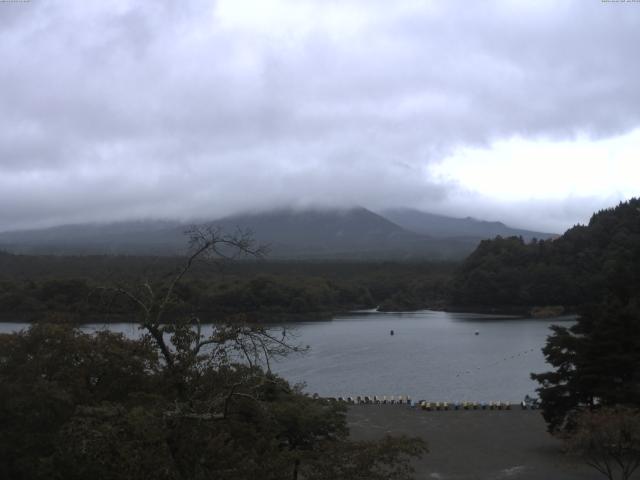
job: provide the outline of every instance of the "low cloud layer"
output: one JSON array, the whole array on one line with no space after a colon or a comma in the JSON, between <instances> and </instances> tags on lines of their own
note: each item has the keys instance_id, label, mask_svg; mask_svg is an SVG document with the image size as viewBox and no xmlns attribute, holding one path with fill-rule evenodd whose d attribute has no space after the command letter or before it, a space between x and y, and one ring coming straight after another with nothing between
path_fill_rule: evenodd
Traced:
<instances>
[{"instance_id":1,"label":"low cloud layer","mask_svg":"<svg viewBox=\"0 0 640 480\"><path fill-rule=\"evenodd\" d=\"M557 230L586 219L591 211L629 196L629 190L603 189L576 195L505 199L458 180L455 176L433 174L461 149L491 150L495 143L515 137L535 142L597 142L630 134L640 126L640 62L636 61L640 37L640 3L604 3L594 0L517 2L512 0L489 2L437 1L430 2L336 1L213 1L103 2L34 0L26 3L0 3L0 230L90 220L111 220L146 217L214 217L244 211L286 206L410 206L459 216L476 215L540 229ZM608 157L594 160L605 172Z\"/></svg>"}]
</instances>

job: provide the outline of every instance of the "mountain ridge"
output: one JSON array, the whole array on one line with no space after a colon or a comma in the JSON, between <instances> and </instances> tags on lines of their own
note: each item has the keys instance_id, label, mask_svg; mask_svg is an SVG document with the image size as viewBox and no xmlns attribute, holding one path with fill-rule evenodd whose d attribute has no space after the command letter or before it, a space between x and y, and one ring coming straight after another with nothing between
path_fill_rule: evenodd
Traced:
<instances>
[{"instance_id":1,"label":"mountain ridge","mask_svg":"<svg viewBox=\"0 0 640 480\"><path fill-rule=\"evenodd\" d=\"M271 256L275 258L380 258L407 259L418 258L441 259L460 259L470 253L481 240L488 237L479 234L476 225L481 223L486 232L524 232L532 235L537 232L511 229L503 224L451 218L422 212L423 218L440 220L429 235L428 227L418 228L415 219L419 216L413 210L414 222L396 222L386 216L361 207L345 209L309 209L305 210L281 209L258 213L247 213L219 218L210 222L197 222L218 226L223 231L231 233L238 229L250 230L258 241L271 247ZM179 255L185 252L187 243L184 233L192 223L173 220L136 220L106 223L96 222L55 226L50 228L0 232L0 248L13 253L74 255L81 254ZM485 224L495 225L492 231ZM447 236L447 224L451 226Z\"/></svg>"},{"instance_id":2,"label":"mountain ridge","mask_svg":"<svg viewBox=\"0 0 640 480\"><path fill-rule=\"evenodd\" d=\"M395 208L380 211L381 215L407 230L430 235L436 237L446 237L467 236L487 238L492 238L499 235L504 237L515 236L522 236L524 240L529 241L534 238L541 239L556 237L556 233L538 232L524 229L512 228L499 221L490 221L477 219L470 217L459 218L440 215L409 208Z\"/></svg>"}]
</instances>

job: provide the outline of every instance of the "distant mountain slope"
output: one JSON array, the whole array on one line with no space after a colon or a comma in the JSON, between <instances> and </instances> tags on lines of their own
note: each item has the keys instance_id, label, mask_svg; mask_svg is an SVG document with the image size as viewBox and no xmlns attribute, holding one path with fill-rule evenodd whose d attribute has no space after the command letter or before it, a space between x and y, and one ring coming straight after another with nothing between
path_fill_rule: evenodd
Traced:
<instances>
[{"instance_id":1,"label":"distant mountain slope","mask_svg":"<svg viewBox=\"0 0 640 480\"><path fill-rule=\"evenodd\" d=\"M411 232L364 208L354 208L346 210L306 210L302 211L286 210L232 216L209 222L227 232L232 232L239 228L251 230L258 242L269 245L271 258L354 258L367 259L378 258L401 259L409 258L454 259L462 258L474 249L479 239L442 240ZM97 254L172 255L182 253L186 246L186 239L183 233L189 225L167 221L141 221L104 224L89 224L60 226L46 229L0 233L0 248L15 253Z\"/></svg>"},{"instance_id":2,"label":"distant mountain slope","mask_svg":"<svg viewBox=\"0 0 640 480\"><path fill-rule=\"evenodd\" d=\"M471 237L479 239L493 238L499 235L504 237L515 236L522 236L527 242L533 238L544 239L555 237L556 235L548 233L537 232L520 229L511 228L500 222L492 222L474 219L470 217L462 218L456 218L429 213L413 209L404 208L385 210L379 213L384 217L407 230L417 233L437 237Z\"/></svg>"},{"instance_id":3,"label":"distant mountain slope","mask_svg":"<svg viewBox=\"0 0 640 480\"><path fill-rule=\"evenodd\" d=\"M516 306L555 305L576 306L600 301L610 289L615 289L618 296L625 292L629 295L640 290L640 199L636 198L612 208L595 213L588 224L575 226L556 239L527 244L515 238L505 238L482 241L478 247L463 263L456 276L452 302L456 305L483 306Z\"/></svg>"},{"instance_id":4,"label":"distant mountain slope","mask_svg":"<svg viewBox=\"0 0 640 480\"><path fill-rule=\"evenodd\" d=\"M387 218L361 207L341 210L333 209L281 210L231 216L208 222L229 233L239 228L251 230L258 243L270 245L270 258L399 259L461 259L473 251L481 240L499 235L521 235L527 239L531 237L546 238L548 234L511 229L498 222L485 222L469 219L457 219L405 209L385 212ZM87 254L174 255L185 252L187 240L184 234L190 224L173 221L146 220L111 223L94 223L60 226L44 229L7 232L0 233L0 249L15 253L40 254L46 253L62 255Z\"/></svg>"},{"instance_id":5,"label":"distant mountain slope","mask_svg":"<svg viewBox=\"0 0 640 480\"><path fill-rule=\"evenodd\" d=\"M400 227L372 212L363 208L356 208L347 210L307 210L303 211L283 210L261 213L233 216L214 221L213 223L222 227L227 232L239 227L252 229L256 238L263 242L307 248L332 250L344 248L374 248L408 238L413 235Z\"/></svg>"},{"instance_id":6,"label":"distant mountain slope","mask_svg":"<svg viewBox=\"0 0 640 480\"><path fill-rule=\"evenodd\" d=\"M237 225L250 228L258 239L270 244L273 256L280 256L306 258L314 257L349 258L387 258L400 259L419 258L442 259L460 259L470 253L480 240L465 239L446 241L411 232L364 208L356 208L342 211L281 211L264 214L233 217L216 222L227 230Z\"/></svg>"},{"instance_id":7,"label":"distant mountain slope","mask_svg":"<svg viewBox=\"0 0 640 480\"><path fill-rule=\"evenodd\" d=\"M242 215L225 218L214 222L226 231L231 231L237 228L249 228L259 241L270 245L271 253L277 256L336 256L349 255L366 256L380 254L398 256L409 255L424 252L432 246L432 240L408 231L363 207L345 210L309 210L301 211L283 210L265 213Z\"/></svg>"},{"instance_id":8,"label":"distant mountain slope","mask_svg":"<svg viewBox=\"0 0 640 480\"><path fill-rule=\"evenodd\" d=\"M0 249L15 253L35 254L48 253L59 255L108 254L160 255L177 254L185 250L185 238L183 232L186 226L178 222L168 221L149 220L109 223L95 223L64 225L42 229L0 232Z\"/></svg>"}]
</instances>

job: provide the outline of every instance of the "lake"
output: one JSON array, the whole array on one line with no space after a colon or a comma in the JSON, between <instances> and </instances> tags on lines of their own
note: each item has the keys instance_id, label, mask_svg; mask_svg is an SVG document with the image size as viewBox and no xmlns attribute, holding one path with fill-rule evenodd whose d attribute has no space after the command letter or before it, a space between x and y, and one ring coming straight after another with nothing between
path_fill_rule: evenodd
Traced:
<instances>
[{"instance_id":1,"label":"lake","mask_svg":"<svg viewBox=\"0 0 640 480\"><path fill-rule=\"evenodd\" d=\"M408 395L415 400L422 399L433 401L498 401L519 402L526 394L535 395L536 383L529 379L530 372L541 372L549 369L541 352L552 323L569 325L575 321L572 317L545 319L515 319L503 316L432 311L405 313L359 312L338 316L331 320L299 323L285 325L295 334L297 343L311 346L308 353L285 358L272 365L273 370L294 383L306 381L306 391L324 396L391 395ZM108 328L134 337L139 333L137 326L130 324L88 325L86 329ZM22 323L0 323L0 332L15 331L26 326Z\"/></svg>"}]
</instances>

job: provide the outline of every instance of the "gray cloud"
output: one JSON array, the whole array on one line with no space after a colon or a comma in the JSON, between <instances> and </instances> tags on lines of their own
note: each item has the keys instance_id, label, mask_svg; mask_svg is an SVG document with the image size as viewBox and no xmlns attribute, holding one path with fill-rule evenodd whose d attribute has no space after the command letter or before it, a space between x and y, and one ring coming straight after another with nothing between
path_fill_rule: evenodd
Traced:
<instances>
[{"instance_id":1,"label":"gray cloud","mask_svg":"<svg viewBox=\"0 0 640 480\"><path fill-rule=\"evenodd\" d=\"M261 2L245 5L245 16L233 17L224 4L199 0L179 2L42 2L0 4L0 205L0 229L95 219L108 220L137 217L203 217L285 205L417 206L438 212L522 221L513 209L430 176L428 167L462 146L488 146L493 141L517 135L527 138L571 139L580 134L601 138L626 133L640 125L640 62L635 61L640 40L640 4L604 4L598 1L532 2L430 2L394 7L387 2L291 2L260 13ZM597 192L593 197L521 204L535 228L561 228L583 219L593 207L618 198L610 192Z\"/></svg>"}]
</instances>

